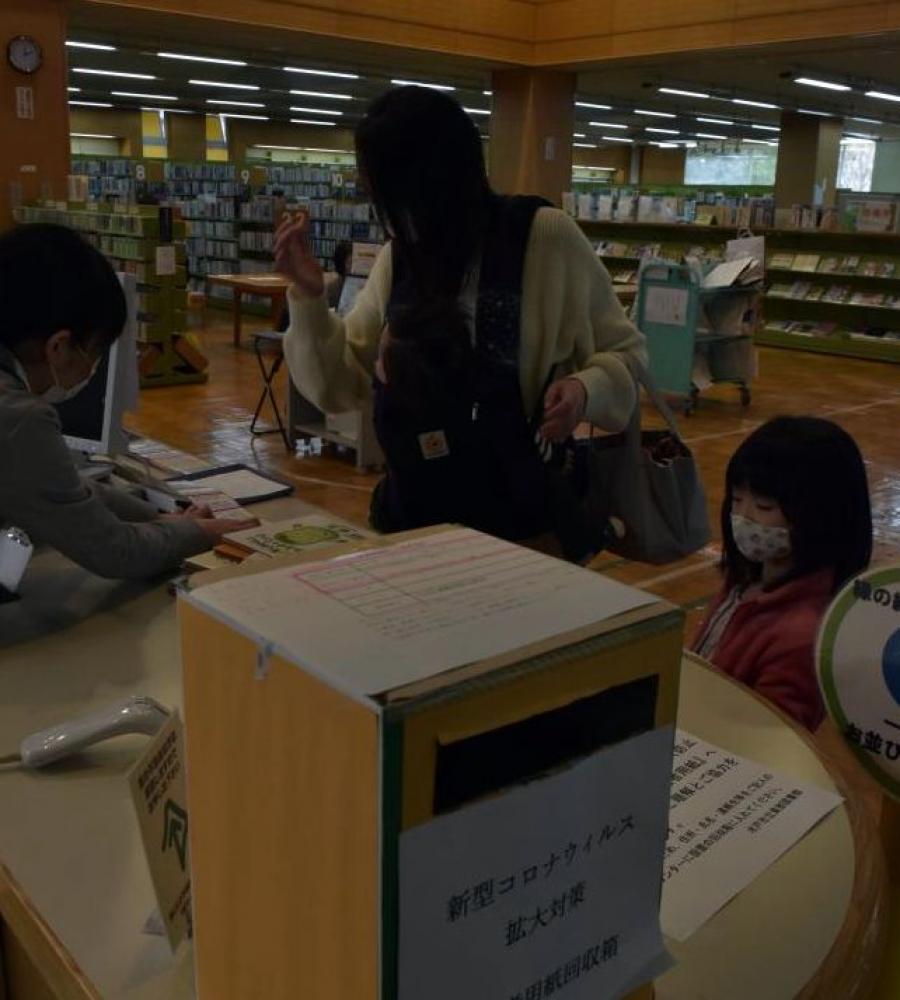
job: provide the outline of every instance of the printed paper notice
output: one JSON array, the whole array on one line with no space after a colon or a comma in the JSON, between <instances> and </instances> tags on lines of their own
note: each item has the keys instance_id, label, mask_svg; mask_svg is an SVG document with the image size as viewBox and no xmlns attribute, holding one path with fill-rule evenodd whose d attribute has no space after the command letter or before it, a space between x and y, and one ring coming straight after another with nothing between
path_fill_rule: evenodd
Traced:
<instances>
[{"instance_id":1,"label":"printed paper notice","mask_svg":"<svg viewBox=\"0 0 900 1000\"><path fill-rule=\"evenodd\" d=\"M564 1000L596 1000L600 997L618 997L663 973L670 963L659 928L659 884L666 828L672 729L669 725L600 751L560 773L463 808L402 833L399 848L399 1000L451 1000L475 996L501 1000L554 997Z\"/></svg>"},{"instance_id":2,"label":"printed paper notice","mask_svg":"<svg viewBox=\"0 0 900 1000\"><path fill-rule=\"evenodd\" d=\"M175 949L182 939L191 937L192 921L187 806L184 764L183 728L177 711L155 736L129 774L129 782L159 909L171 947Z\"/></svg>"},{"instance_id":3,"label":"printed paper notice","mask_svg":"<svg viewBox=\"0 0 900 1000\"><path fill-rule=\"evenodd\" d=\"M595 573L468 529L451 529L411 541L331 559L223 581L199 588L185 598L223 616L296 661L359 693L372 694L597 623L655 601L654 596L617 583Z\"/></svg>"},{"instance_id":4,"label":"printed paper notice","mask_svg":"<svg viewBox=\"0 0 900 1000\"><path fill-rule=\"evenodd\" d=\"M679 730L676 734L672 779L669 829L663 878L662 922L664 933L680 941L684 941L842 802L839 795L784 777Z\"/></svg>"},{"instance_id":5,"label":"printed paper notice","mask_svg":"<svg viewBox=\"0 0 900 1000\"><path fill-rule=\"evenodd\" d=\"M157 276L168 276L176 274L176 257L175 246L171 244L157 246L155 256L155 270Z\"/></svg>"},{"instance_id":6,"label":"printed paper notice","mask_svg":"<svg viewBox=\"0 0 900 1000\"><path fill-rule=\"evenodd\" d=\"M646 297L643 316L644 321L663 325L682 326L686 325L689 294L687 289L665 287L649 285L646 289Z\"/></svg>"}]
</instances>

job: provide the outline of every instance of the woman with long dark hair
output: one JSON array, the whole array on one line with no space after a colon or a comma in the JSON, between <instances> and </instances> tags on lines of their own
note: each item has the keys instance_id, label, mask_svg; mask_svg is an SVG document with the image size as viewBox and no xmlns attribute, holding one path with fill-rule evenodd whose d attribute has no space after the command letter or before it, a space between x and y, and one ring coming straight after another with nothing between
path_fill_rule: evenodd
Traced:
<instances>
[{"instance_id":1,"label":"woman with long dark hair","mask_svg":"<svg viewBox=\"0 0 900 1000\"><path fill-rule=\"evenodd\" d=\"M372 103L355 134L359 172L389 239L349 315L342 319L326 311L322 271L310 247L308 219L284 223L276 240L276 266L294 281L288 296L291 322L284 350L298 389L327 413L356 409L373 396L376 431L387 460L387 473L373 499L373 524L387 531L455 520L507 538L523 539L560 526L544 463L550 444L565 441L582 419L612 431L624 427L637 400L629 360L645 360L643 337L626 317L604 268L574 221L537 198L500 198L488 184L480 135L468 115L451 97L424 88L406 87L388 91Z\"/></svg>"}]
</instances>

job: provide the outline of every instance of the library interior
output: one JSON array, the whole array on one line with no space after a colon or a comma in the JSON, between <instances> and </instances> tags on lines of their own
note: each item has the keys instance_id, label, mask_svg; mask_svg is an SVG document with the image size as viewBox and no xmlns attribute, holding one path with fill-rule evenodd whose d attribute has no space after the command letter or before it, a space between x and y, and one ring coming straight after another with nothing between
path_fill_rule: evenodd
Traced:
<instances>
[{"instance_id":1,"label":"library interior","mask_svg":"<svg viewBox=\"0 0 900 1000\"><path fill-rule=\"evenodd\" d=\"M2 0L0 143L0 1000L883 1000L900 1000L900 6L893 0L657 0L636 6L619 0L369 0Z\"/></svg>"}]
</instances>

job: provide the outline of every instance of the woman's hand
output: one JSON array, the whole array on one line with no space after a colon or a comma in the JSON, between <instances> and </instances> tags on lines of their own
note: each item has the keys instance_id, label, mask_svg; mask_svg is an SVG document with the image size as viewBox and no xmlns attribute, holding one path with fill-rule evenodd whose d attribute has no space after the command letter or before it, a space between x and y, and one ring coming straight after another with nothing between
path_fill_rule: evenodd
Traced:
<instances>
[{"instance_id":1,"label":"woman's hand","mask_svg":"<svg viewBox=\"0 0 900 1000\"><path fill-rule=\"evenodd\" d=\"M277 230L274 247L275 263L276 269L291 281L304 294L313 298L320 297L324 291L324 275L320 264L312 250L309 238L310 223L308 213L302 212L295 218L287 217Z\"/></svg>"},{"instance_id":2,"label":"woman's hand","mask_svg":"<svg viewBox=\"0 0 900 1000\"><path fill-rule=\"evenodd\" d=\"M568 438L582 420L587 402L587 393L582 381L569 377L550 384L544 399L544 418L540 430L541 437L547 442L562 442Z\"/></svg>"}]
</instances>

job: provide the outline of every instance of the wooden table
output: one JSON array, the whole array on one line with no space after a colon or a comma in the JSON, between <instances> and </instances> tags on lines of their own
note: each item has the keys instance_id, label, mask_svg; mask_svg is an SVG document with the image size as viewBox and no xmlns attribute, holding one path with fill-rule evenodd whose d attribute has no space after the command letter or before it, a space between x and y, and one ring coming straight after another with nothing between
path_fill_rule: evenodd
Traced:
<instances>
[{"instance_id":1,"label":"wooden table","mask_svg":"<svg viewBox=\"0 0 900 1000\"><path fill-rule=\"evenodd\" d=\"M242 295L247 294L269 297L271 301L271 316L273 328L277 328L284 305L287 290L291 283L288 279L277 273L265 274L236 274L208 275L207 280L210 284L231 288L233 295L233 342L235 347L240 347L242 326Z\"/></svg>"}]
</instances>

